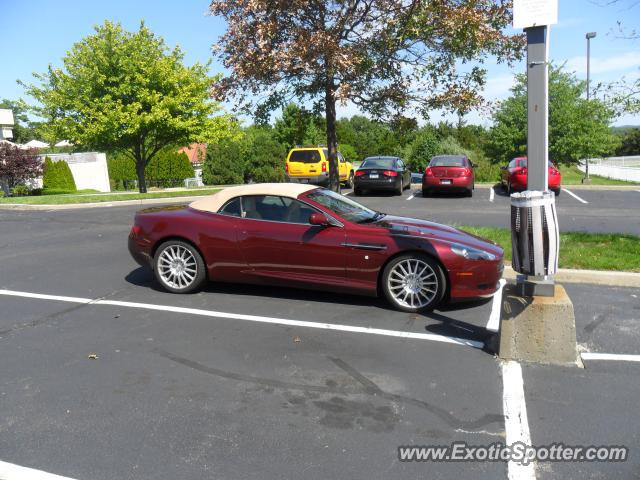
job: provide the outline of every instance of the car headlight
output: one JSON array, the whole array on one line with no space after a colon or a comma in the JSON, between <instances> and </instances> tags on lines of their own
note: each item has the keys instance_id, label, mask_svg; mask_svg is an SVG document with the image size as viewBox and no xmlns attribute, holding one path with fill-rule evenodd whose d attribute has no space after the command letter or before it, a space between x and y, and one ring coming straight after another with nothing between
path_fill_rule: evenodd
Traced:
<instances>
[{"instance_id":1,"label":"car headlight","mask_svg":"<svg viewBox=\"0 0 640 480\"><path fill-rule=\"evenodd\" d=\"M486 251L463 245L455 243L451 245L451 251L456 254L470 260L481 260L492 261L496 259L496 256Z\"/></svg>"}]
</instances>

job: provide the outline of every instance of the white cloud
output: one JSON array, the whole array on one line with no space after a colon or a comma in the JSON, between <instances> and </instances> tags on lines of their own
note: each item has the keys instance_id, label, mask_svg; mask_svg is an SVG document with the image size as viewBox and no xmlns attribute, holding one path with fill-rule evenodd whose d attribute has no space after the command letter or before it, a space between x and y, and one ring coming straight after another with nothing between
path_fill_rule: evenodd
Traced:
<instances>
[{"instance_id":1,"label":"white cloud","mask_svg":"<svg viewBox=\"0 0 640 480\"><path fill-rule=\"evenodd\" d=\"M633 51L607 57L591 57L591 62L590 69L592 74L602 74L629 70L640 67L640 51ZM569 71L574 71L578 74L586 75L586 65L587 61L586 56L577 56L568 59L565 68Z\"/></svg>"}]
</instances>

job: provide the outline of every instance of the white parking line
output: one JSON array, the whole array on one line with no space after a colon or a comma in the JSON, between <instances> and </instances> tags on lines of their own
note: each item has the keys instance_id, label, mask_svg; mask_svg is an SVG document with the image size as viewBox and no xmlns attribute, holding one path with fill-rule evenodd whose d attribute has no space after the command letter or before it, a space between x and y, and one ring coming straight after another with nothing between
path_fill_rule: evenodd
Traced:
<instances>
[{"instance_id":1,"label":"white parking line","mask_svg":"<svg viewBox=\"0 0 640 480\"><path fill-rule=\"evenodd\" d=\"M490 202L494 202L495 192L494 188L492 186L490 189L490 193L489 200Z\"/></svg>"},{"instance_id":2,"label":"white parking line","mask_svg":"<svg viewBox=\"0 0 640 480\"><path fill-rule=\"evenodd\" d=\"M492 299L492 306L489 320L486 326L487 330L494 333L498 332L500 325L500 316L502 305L502 298L503 288L506 283L506 279L500 279L499 283L499 287Z\"/></svg>"},{"instance_id":3,"label":"white parking line","mask_svg":"<svg viewBox=\"0 0 640 480\"><path fill-rule=\"evenodd\" d=\"M576 199L584 204L588 204L589 202L583 199L571 191L563 187L561 189Z\"/></svg>"},{"instance_id":4,"label":"white parking line","mask_svg":"<svg viewBox=\"0 0 640 480\"><path fill-rule=\"evenodd\" d=\"M364 327L297 320L222 312L200 309L132 302L52 295L1 289L0 295L85 304L117 306L186 314L218 318L230 319L263 323L319 329L405 338L455 344L481 349L484 347L484 342L435 334L410 332Z\"/></svg>"},{"instance_id":5,"label":"white parking line","mask_svg":"<svg viewBox=\"0 0 640 480\"><path fill-rule=\"evenodd\" d=\"M0 479L5 480L73 480L73 479L49 473L43 471L25 467L1 461L0 462Z\"/></svg>"},{"instance_id":6,"label":"white parking line","mask_svg":"<svg viewBox=\"0 0 640 480\"><path fill-rule=\"evenodd\" d=\"M415 196L415 192L413 193L406 199L407 201L412 200Z\"/></svg>"},{"instance_id":7,"label":"white parking line","mask_svg":"<svg viewBox=\"0 0 640 480\"><path fill-rule=\"evenodd\" d=\"M622 354L596 353L586 352L581 353L581 358L584 360L591 360L614 361L640 362L640 355Z\"/></svg>"},{"instance_id":8,"label":"white parking line","mask_svg":"<svg viewBox=\"0 0 640 480\"><path fill-rule=\"evenodd\" d=\"M531 440L528 422L521 367L519 363L514 361L507 361L502 363L503 397L503 411L505 419L505 423L506 445L512 445L517 442L521 442L527 446L531 445ZM535 466L533 462L526 465L513 461L509 461L507 465L509 480L535 480Z\"/></svg>"}]
</instances>

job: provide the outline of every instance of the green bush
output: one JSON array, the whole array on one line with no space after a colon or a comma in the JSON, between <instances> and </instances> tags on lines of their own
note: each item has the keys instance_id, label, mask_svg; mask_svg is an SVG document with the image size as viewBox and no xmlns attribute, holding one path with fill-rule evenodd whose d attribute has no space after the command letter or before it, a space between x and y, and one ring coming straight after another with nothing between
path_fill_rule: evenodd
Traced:
<instances>
[{"instance_id":1,"label":"green bush","mask_svg":"<svg viewBox=\"0 0 640 480\"><path fill-rule=\"evenodd\" d=\"M284 166L287 153L287 148L276 140L269 131L262 131L258 130L247 136L248 143L245 150L245 180L250 179L257 183L268 182L280 182L284 181L285 175Z\"/></svg>"},{"instance_id":2,"label":"green bush","mask_svg":"<svg viewBox=\"0 0 640 480\"><path fill-rule=\"evenodd\" d=\"M25 185L17 185L11 189L11 195L17 197L22 196L26 196L29 194L29 190L27 186Z\"/></svg>"},{"instance_id":3,"label":"green bush","mask_svg":"<svg viewBox=\"0 0 640 480\"><path fill-rule=\"evenodd\" d=\"M244 154L241 141L226 139L215 145L208 145L206 156L203 166L203 183L210 185L239 184L243 183L245 170L244 159Z\"/></svg>"},{"instance_id":4,"label":"green bush","mask_svg":"<svg viewBox=\"0 0 640 480\"><path fill-rule=\"evenodd\" d=\"M358 155L356 149L352 145L348 144L340 144L338 149L347 161L352 162L352 163L359 160Z\"/></svg>"},{"instance_id":5,"label":"green bush","mask_svg":"<svg viewBox=\"0 0 640 480\"><path fill-rule=\"evenodd\" d=\"M500 176L500 171L499 166L490 162L482 152L462 147L456 138L449 136L438 142L438 155L466 155L476 166L474 172L475 182L495 182L499 180Z\"/></svg>"},{"instance_id":6,"label":"green bush","mask_svg":"<svg viewBox=\"0 0 640 480\"><path fill-rule=\"evenodd\" d=\"M192 165L185 153L178 153L172 149L166 149L155 155L145 168L145 179L151 183L156 182L161 185L178 184L182 184L183 179L195 177L195 173ZM126 190L126 186L131 187L137 179L137 176L134 159L124 152L117 152L108 156L107 161L111 190L114 191Z\"/></svg>"},{"instance_id":7,"label":"green bush","mask_svg":"<svg viewBox=\"0 0 640 480\"><path fill-rule=\"evenodd\" d=\"M423 172L433 156L440 153L439 148L439 143L435 134L430 127L425 127L419 131L415 138L407 147L405 157L407 164L412 171L417 172Z\"/></svg>"},{"instance_id":8,"label":"green bush","mask_svg":"<svg viewBox=\"0 0 640 480\"><path fill-rule=\"evenodd\" d=\"M53 161L47 156L44 163L43 180L43 191L56 190L63 190L69 192L76 192L76 187L75 182L69 166L66 161L62 160L57 161Z\"/></svg>"},{"instance_id":9,"label":"green bush","mask_svg":"<svg viewBox=\"0 0 640 480\"><path fill-rule=\"evenodd\" d=\"M4 191L5 190L0 189L0 198L4 198L6 195Z\"/></svg>"}]
</instances>

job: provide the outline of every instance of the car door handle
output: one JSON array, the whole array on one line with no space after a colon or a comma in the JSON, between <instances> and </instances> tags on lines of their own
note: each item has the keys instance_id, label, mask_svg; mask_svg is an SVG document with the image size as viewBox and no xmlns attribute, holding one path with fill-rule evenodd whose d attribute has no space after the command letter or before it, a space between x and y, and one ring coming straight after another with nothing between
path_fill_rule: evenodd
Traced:
<instances>
[{"instance_id":1,"label":"car door handle","mask_svg":"<svg viewBox=\"0 0 640 480\"><path fill-rule=\"evenodd\" d=\"M349 248L368 250L386 250L388 246L384 245L368 244L359 243L361 244L343 243L340 245Z\"/></svg>"}]
</instances>

